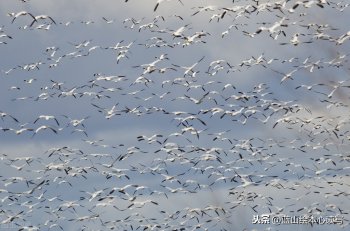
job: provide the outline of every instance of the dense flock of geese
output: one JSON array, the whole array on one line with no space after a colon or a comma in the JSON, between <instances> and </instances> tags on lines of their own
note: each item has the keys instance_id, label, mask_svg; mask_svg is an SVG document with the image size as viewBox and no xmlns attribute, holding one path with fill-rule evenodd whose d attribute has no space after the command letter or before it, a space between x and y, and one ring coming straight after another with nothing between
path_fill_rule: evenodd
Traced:
<instances>
[{"instance_id":1,"label":"dense flock of geese","mask_svg":"<svg viewBox=\"0 0 350 231\"><path fill-rule=\"evenodd\" d=\"M215 5L202 5L207 1L155 0L148 3L127 0L111 4L118 11L139 5L144 14L118 19L94 11L96 18L69 21L50 12L41 12L31 5L35 0L20 0L17 10L9 9L1 18L3 24L0 28L0 52L11 60L1 64L0 149L0 227L21 230L319 230L348 230L350 215L350 168L349 59L350 27L340 19L350 14L347 1L316 0L294 1L221 1ZM252 219L260 215L279 216L337 217L337 223L323 224L313 221L306 224L255 224ZM28 52L19 46L22 38L47 35L50 39L45 49L31 38L27 40ZM112 45L101 39L113 30L118 30L120 36L113 39ZM77 42L63 38L80 32L88 37ZM327 14L340 20L319 19ZM266 48L254 52L254 43ZM27 63L15 57L30 57ZM95 70L86 75L83 70ZM27 148L35 146L35 152Z\"/></svg>"}]
</instances>

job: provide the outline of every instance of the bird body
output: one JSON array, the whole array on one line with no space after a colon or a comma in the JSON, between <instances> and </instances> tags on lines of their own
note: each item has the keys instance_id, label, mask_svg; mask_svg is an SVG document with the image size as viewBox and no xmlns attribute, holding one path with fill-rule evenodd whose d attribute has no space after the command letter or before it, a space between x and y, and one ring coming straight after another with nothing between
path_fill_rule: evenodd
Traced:
<instances>
[{"instance_id":1,"label":"bird body","mask_svg":"<svg viewBox=\"0 0 350 231\"><path fill-rule=\"evenodd\" d=\"M36 21L35 17L32 13L25 11L21 11L17 13L9 13L8 15L14 18L12 19L11 23L15 23L14 22L18 17L28 15L35 21Z\"/></svg>"}]
</instances>

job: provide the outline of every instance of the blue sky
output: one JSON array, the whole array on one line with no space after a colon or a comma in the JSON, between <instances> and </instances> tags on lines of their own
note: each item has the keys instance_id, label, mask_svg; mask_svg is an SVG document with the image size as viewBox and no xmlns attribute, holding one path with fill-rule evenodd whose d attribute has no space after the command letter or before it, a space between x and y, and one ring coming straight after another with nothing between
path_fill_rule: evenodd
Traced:
<instances>
[{"instance_id":1,"label":"blue sky","mask_svg":"<svg viewBox=\"0 0 350 231\"><path fill-rule=\"evenodd\" d=\"M143 229L147 224L161 230L206 228L212 230L346 230L349 222L349 172L348 95L349 91L348 40L339 43L349 30L346 22L349 18L348 8L340 9L345 3L322 4L323 8L309 1L310 7L298 6L293 13L289 12L297 2L289 0L282 12L272 8L278 1L261 1L259 6L250 1L182 1L165 1L153 12L156 1L67 1L53 1L31 0L27 2L5 0L0 2L0 51L2 55L0 66L0 112L4 112L0 125L0 177L0 198L1 202L0 227L35 228L42 230L82 230L85 226L93 230L118 229ZM286 215L343 216L343 225L320 226L290 225L281 226L252 224L253 215ZM53 19L39 19L30 26L33 20L30 15L19 16L14 21L10 13L29 12L34 16L47 15ZM281 21L280 32L258 31L261 27L268 28ZM156 70L149 73L142 68L155 61ZM171 34L183 26L185 30L179 38ZM301 42L294 45L290 42L297 33ZM54 116L56 120L39 118L40 114ZM185 42L197 33L202 35L195 38L193 43ZM287 73L292 73L291 79L282 80ZM212 9L197 11L210 4ZM21 212L12 222L7 219ZM94 199L89 193L100 191ZM193 70L185 74L186 68L193 66ZM72 207L65 206L70 202L78 204ZM30 129L17 135L21 128ZM157 60L164 53L167 59ZM329 39L317 39L321 34ZM254 8L260 6L258 15ZM166 177L174 175L175 181ZM115 114L108 118L108 111ZM167 68L162 74L159 68ZM154 134L159 135L147 141Z\"/></svg>"}]
</instances>

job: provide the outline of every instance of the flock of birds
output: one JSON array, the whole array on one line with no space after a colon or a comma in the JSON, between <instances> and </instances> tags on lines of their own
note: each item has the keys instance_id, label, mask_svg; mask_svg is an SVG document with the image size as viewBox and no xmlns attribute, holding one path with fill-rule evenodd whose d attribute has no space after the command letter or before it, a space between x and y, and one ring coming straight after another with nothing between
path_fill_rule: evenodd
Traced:
<instances>
[{"instance_id":1,"label":"flock of birds","mask_svg":"<svg viewBox=\"0 0 350 231\"><path fill-rule=\"evenodd\" d=\"M138 17L116 18L94 11L95 18L68 21L57 14L39 11L32 0L21 0L1 18L4 25L0 27L0 50L6 60L0 66L1 105L0 110L0 228L13 228L19 230L286 230L296 229L295 224L252 224L255 215L284 216L332 216L341 219L340 223L323 225L315 223L301 224L301 229L348 230L350 217L349 148L350 136L349 103L350 81L349 54L350 33L341 22L341 18L349 19L349 4L345 1L311 0L299 1L257 1L243 0L203 6L203 1L159 0L148 3L127 0L119 3L107 3L123 16L131 6L138 8ZM317 17L324 14L340 17L331 23ZM1 8L6 9L6 3L0 3Z\"/></svg>"}]
</instances>

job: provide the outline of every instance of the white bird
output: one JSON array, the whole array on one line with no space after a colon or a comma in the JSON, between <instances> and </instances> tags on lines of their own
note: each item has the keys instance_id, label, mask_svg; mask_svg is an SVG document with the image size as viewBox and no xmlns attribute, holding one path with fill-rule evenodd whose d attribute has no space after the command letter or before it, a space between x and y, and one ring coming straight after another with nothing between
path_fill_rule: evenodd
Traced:
<instances>
[{"instance_id":1,"label":"white bird","mask_svg":"<svg viewBox=\"0 0 350 231\"><path fill-rule=\"evenodd\" d=\"M160 4L161 3L165 1L172 1L170 0L157 0L157 2L154 8L154 13L156 11ZM177 0L183 5L184 5L181 0Z\"/></svg>"},{"instance_id":2,"label":"white bird","mask_svg":"<svg viewBox=\"0 0 350 231\"><path fill-rule=\"evenodd\" d=\"M206 97L208 96L209 92L206 93L199 99L198 100L189 96L185 95L184 96L186 97L196 104L201 104Z\"/></svg>"},{"instance_id":3,"label":"white bird","mask_svg":"<svg viewBox=\"0 0 350 231\"><path fill-rule=\"evenodd\" d=\"M53 24L56 24L55 20L52 20L54 19L50 17L52 16L46 15L42 15L44 14L35 16L33 21L30 25L30 27L33 26L33 25L36 21L37 23L39 19L50 19Z\"/></svg>"},{"instance_id":4,"label":"white bird","mask_svg":"<svg viewBox=\"0 0 350 231\"><path fill-rule=\"evenodd\" d=\"M184 38L185 42L181 45L184 47L184 46L188 46L194 43L200 42L205 43L207 42L200 40L195 40L196 38L200 38L209 34L210 33L202 32L196 32L194 35L190 36L185 36Z\"/></svg>"},{"instance_id":5,"label":"white bird","mask_svg":"<svg viewBox=\"0 0 350 231\"><path fill-rule=\"evenodd\" d=\"M241 179L242 180L242 184L236 187L237 188L241 187L245 188L252 185L256 185L259 183L253 182L251 180L249 176L246 176L239 175L239 176ZM248 177L250 180L249 180L245 177Z\"/></svg>"},{"instance_id":6,"label":"white bird","mask_svg":"<svg viewBox=\"0 0 350 231\"><path fill-rule=\"evenodd\" d=\"M74 92L77 88L75 87L71 89L71 90L59 92L61 93L58 95L58 97L63 96L74 96L72 97L76 98L76 94L78 94Z\"/></svg>"},{"instance_id":7,"label":"white bird","mask_svg":"<svg viewBox=\"0 0 350 231\"><path fill-rule=\"evenodd\" d=\"M149 74L157 70L156 65L157 63L161 61L161 59L159 58L152 62L147 64L142 64L138 66L133 66L134 68L138 67L142 67L144 70L143 75L148 73Z\"/></svg>"},{"instance_id":8,"label":"white bird","mask_svg":"<svg viewBox=\"0 0 350 231\"><path fill-rule=\"evenodd\" d=\"M20 135L21 134L25 131L33 131L33 129L29 128L22 128L18 130L16 130L12 128L0 128L4 131L8 131L9 130L13 131L16 135Z\"/></svg>"},{"instance_id":9,"label":"white bird","mask_svg":"<svg viewBox=\"0 0 350 231\"><path fill-rule=\"evenodd\" d=\"M73 119L65 115L61 115L70 120L69 124L67 126L67 128L70 124L74 127L76 127L80 125L85 128L84 124L82 123L87 119L91 117L89 116L85 117L81 119Z\"/></svg>"},{"instance_id":10,"label":"white bird","mask_svg":"<svg viewBox=\"0 0 350 231\"><path fill-rule=\"evenodd\" d=\"M172 35L175 37L182 37L184 36L183 33L187 28L190 24L186 24L186 25L181 27L176 30L177 31L172 32Z\"/></svg>"},{"instance_id":11,"label":"white bird","mask_svg":"<svg viewBox=\"0 0 350 231\"><path fill-rule=\"evenodd\" d=\"M8 37L6 38L13 39L12 37L6 34L2 34L1 33L0 38Z\"/></svg>"},{"instance_id":12,"label":"white bird","mask_svg":"<svg viewBox=\"0 0 350 231\"><path fill-rule=\"evenodd\" d=\"M32 137L34 137L39 131L44 130L50 129L50 130L56 134L57 134L57 130L56 130L53 128L49 126L45 125L38 127L34 132L34 133Z\"/></svg>"},{"instance_id":13,"label":"white bird","mask_svg":"<svg viewBox=\"0 0 350 231\"><path fill-rule=\"evenodd\" d=\"M109 20L104 17L101 18L108 24L114 23L114 20Z\"/></svg>"},{"instance_id":14,"label":"white bird","mask_svg":"<svg viewBox=\"0 0 350 231\"><path fill-rule=\"evenodd\" d=\"M11 115L7 113L3 112L0 111L0 116L3 121L5 120L3 118L8 116L9 117L13 119L14 121L18 123L19 122L16 118Z\"/></svg>"},{"instance_id":15,"label":"white bird","mask_svg":"<svg viewBox=\"0 0 350 231\"><path fill-rule=\"evenodd\" d=\"M95 104L91 103L93 106L99 109L98 111L105 114L105 118L108 119L109 119L114 116L120 114L117 112L121 112L117 110L116 109L116 105L117 107L118 103L116 104L110 109L109 110L101 107Z\"/></svg>"},{"instance_id":16,"label":"white bird","mask_svg":"<svg viewBox=\"0 0 350 231\"><path fill-rule=\"evenodd\" d=\"M280 82L281 85L284 81L285 81L289 79L292 80L293 80L292 76L295 72L299 70L298 68L296 69L295 69L290 72L286 74L275 70L272 70L275 72L283 75L283 77Z\"/></svg>"},{"instance_id":17,"label":"white bird","mask_svg":"<svg viewBox=\"0 0 350 231\"><path fill-rule=\"evenodd\" d=\"M24 82L26 82L27 84L31 84L35 81L37 80L34 78L30 78L32 79L27 79L29 80L25 79Z\"/></svg>"},{"instance_id":18,"label":"white bird","mask_svg":"<svg viewBox=\"0 0 350 231\"><path fill-rule=\"evenodd\" d=\"M20 218L23 216L19 216L23 213L24 213L24 210L20 212L15 215L11 216L7 216L8 218L3 220L1 223L2 224L8 224L12 222L14 222L12 221L18 218Z\"/></svg>"},{"instance_id":19,"label":"white bird","mask_svg":"<svg viewBox=\"0 0 350 231\"><path fill-rule=\"evenodd\" d=\"M341 36L336 40L336 45L340 45L343 44L346 40L350 38L350 31L348 31L348 32Z\"/></svg>"},{"instance_id":20,"label":"white bird","mask_svg":"<svg viewBox=\"0 0 350 231\"><path fill-rule=\"evenodd\" d=\"M40 119L45 119L47 121L51 119L55 120L56 123L59 127L59 123L58 120L54 117L56 116L48 115L41 115L33 122L34 124Z\"/></svg>"},{"instance_id":21,"label":"white bird","mask_svg":"<svg viewBox=\"0 0 350 231\"><path fill-rule=\"evenodd\" d=\"M204 6L199 6L198 9L200 9L191 15L192 16L193 16L201 12L206 11L213 11L217 10L218 7L217 6L210 5L203 7Z\"/></svg>"},{"instance_id":22,"label":"white bird","mask_svg":"<svg viewBox=\"0 0 350 231\"><path fill-rule=\"evenodd\" d=\"M299 45L301 43L310 43L313 41L309 41L301 42L299 39L300 35L304 36L304 34L299 33L295 33L290 40L290 42L288 43L280 43L280 45L284 45L291 44L295 46Z\"/></svg>"},{"instance_id":23,"label":"white bird","mask_svg":"<svg viewBox=\"0 0 350 231\"><path fill-rule=\"evenodd\" d=\"M250 36L254 37L254 35L259 34L263 31L268 31L270 33L270 37L277 39L276 34L278 35L278 34L282 32L284 35L284 31L280 29L277 29L284 25L283 23L285 19L285 17L284 17L279 21L275 22L271 27L259 27L255 33ZM275 35L275 37L272 36Z\"/></svg>"},{"instance_id":24,"label":"white bird","mask_svg":"<svg viewBox=\"0 0 350 231\"><path fill-rule=\"evenodd\" d=\"M33 14L29 13L31 12L23 11L21 11L17 13L9 13L8 15L12 17L15 17L13 18L11 23L13 23L19 16L23 16L28 15L32 17L34 21L35 20L36 22L36 19Z\"/></svg>"},{"instance_id":25,"label":"white bird","mask_svg":"<svg viewBox=\"0 0 350 231\"><path fill-rule=\"evenodd\" d=\"M184 75L185 76L191 73L192 75L196 72L193 70L196 65L202 61L205 57L204 55L201 59L192 65L188 67L184 66L180 66L178 65L172 64L173 66L181 68L185 70Z\"/></svg>"}]
</instances>

